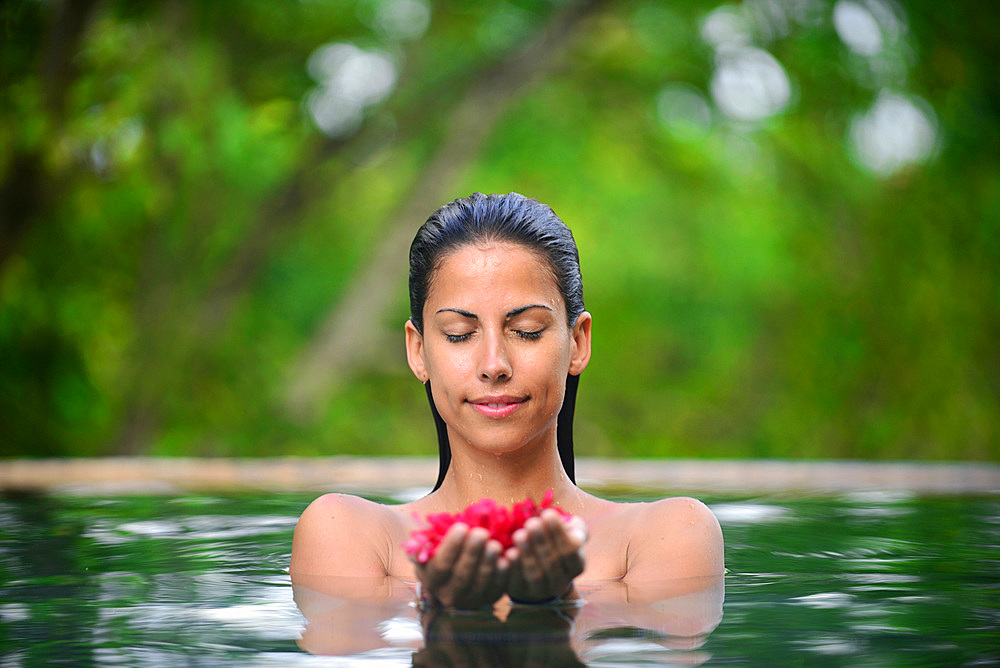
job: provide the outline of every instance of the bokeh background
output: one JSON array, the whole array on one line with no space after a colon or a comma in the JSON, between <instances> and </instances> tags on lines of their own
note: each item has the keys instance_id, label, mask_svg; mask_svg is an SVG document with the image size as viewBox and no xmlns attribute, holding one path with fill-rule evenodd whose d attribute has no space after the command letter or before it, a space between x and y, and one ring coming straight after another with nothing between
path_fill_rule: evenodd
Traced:
<instances>
[{"instance_id":1,"label":"bokeh background","mask_svg":"<svg viewBox=\"0 0 1000 668\"><path fill-rule=\"evenodd\" d=\"M405 365L406 250L416 228L440 204L471 192L521 192L549 203L574 231L580 247L587 305L594 316L594 358L581 380L576 447L582 455L1000 460L1000 76L1000 18L980 3L882 0L626 0L615 2L552 0L244 0L220 3L13 0L0 8L0 456L434 454L435 441L424 393Z\"/></svg>"}]
</instances>

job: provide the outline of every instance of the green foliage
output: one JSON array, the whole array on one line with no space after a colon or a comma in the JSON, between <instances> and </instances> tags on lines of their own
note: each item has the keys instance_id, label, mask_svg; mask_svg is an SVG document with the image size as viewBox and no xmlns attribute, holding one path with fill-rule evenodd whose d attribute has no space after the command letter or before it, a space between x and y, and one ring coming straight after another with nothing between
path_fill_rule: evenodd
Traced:
<instances>
[{"instance_id":1,"label":"green foliage","mask_svg":"<svg viewBox=\"0 0 1000 668\"><path fill-rule=\"evenodd\" d=\"M864 55L835 27L833 2L774 12L777 3L597 3L562 33L557 28L573 2L433 2L425 32L416 14L394 24L391 9L422 3L244 2L222 4L6 2L0 12L0 435L2 455L432 453L433 433L422 392L404 364L401 323L407 318L405 272L389 305L355 324L380 351L328 369L339 383L305 418L285 400L301 360L352 289L366 290L364 271L436 159L448 158L459 176L440 185L443 201L475 191L521 191L551 204L578 237L595 337L593 360L583 379L578 412L579 453L631 455L998 459L1000 380L1000 203L996 20L967 3L870 3L882 39L879 53ZM360 107L355 121L324 135L309 112L319 83L307 68L312 53L330 42L385 55L399 80ZM713 88L733 44L712 46L711 20L720 16L743 27L740 40L772 54L789 81L788 99L753 120L735 119ZM934 150L881 168L865 152L881 139L851 140L877 102L895 94L930 119ZM467 154L454 150L452 115L487 80L496 92L497 121L479 107L485 142ZM547 29L560 41L528 88L511 84L533 61L518 54Z\"/></svg>"}]
</instances>

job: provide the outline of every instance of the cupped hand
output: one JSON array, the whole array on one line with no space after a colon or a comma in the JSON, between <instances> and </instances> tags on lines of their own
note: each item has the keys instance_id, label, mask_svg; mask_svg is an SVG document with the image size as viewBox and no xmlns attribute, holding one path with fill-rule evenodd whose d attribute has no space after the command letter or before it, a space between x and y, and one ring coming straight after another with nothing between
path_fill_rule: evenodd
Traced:
<instances>
[{"instance_id":1,"label":"cupped hand","mask_svg":"<svg viewBox=\"0 0 1000 668\"><path fill-rule=\"evenodd\" d=\"M513 534L514 547L509 548L504 555L510 563L510 572L506 591L514 602L531 603L546 601L565 596L573 591L573 579L582 573L585 565L583 547L587 539L586 525L578 516L565 521L556 510L546 509L540 516L527 520L522 528Z\"/></svg>"},{"instance_id":2,"label":"cupped hand","mask_svg":"<svg viewBox=\"0 0 1000 668\"><path fill-rule=\"evenodd\" d=\"M472 609L492 605L505 591L508 578L508 560L503 556L501 543L491 538L489 531L481 527L471 528L462 523L456 523L448 531L433 557L423 564L414 560L416 573L424 589L439 602L445 606L464 609Z\"/></svg>"}]
</instances>

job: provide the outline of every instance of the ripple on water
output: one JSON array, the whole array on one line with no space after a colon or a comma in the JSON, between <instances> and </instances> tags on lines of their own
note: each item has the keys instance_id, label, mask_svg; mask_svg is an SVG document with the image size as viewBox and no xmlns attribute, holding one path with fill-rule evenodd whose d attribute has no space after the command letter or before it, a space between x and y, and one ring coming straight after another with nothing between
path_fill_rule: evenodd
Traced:
<instances>
[{"instance_id":1,"label":"ripple on water","mask_svg":"<svg viewBox=\"0 0 1000 668\"><path fill-rule=\"evenodd\" d=\"M150 538L226 539L262 536L294 527L297 521L297 517L287 516L266 516L199 515L189 517L165 520L146 520L123 523L117 527L119 532Z\"/></svg>"},{"instance_id":2,"label":"ripple on water","mask_svg":"<svg viewBox=\"0 0 1000 668\"><path fill-rule=\"evenodd\" d=\"M799 641L795 641L794 644L799 646L806 651L823 655L836 656L841 656L859 653L862 649L862 645L854 638L844 635L825 634L816 636L807 640Z\"/></svg>"},{"instance_id":3,"label":"ripple on water","mask_svg":"<svg viewBox=\"0 0 1000 668\"><path fill-rule=\"evenodd\" d=\"M790 509L784 506L751 502L732 502L714 504L709 506L721 524L755 524L772 522L785 521L793 517Z\"/></svg>"},{"instance_id":4,"label":"ripple on water","mask_svg":"<svg viewBox=\"0 0 1000 668\"><path fill-rule=\"evenodd\" d=\"M822 609L841 608L850 608L854 603L856 598L850 594L842 592L822 592L814 594L807 595L791 598L792 602L812 608Z\"/></svg>"},{"instance_id":5,"label":"ripple on water","mask_svg":"<svg viewBox=\"0 0 1000 668\"><path fill-rule=\"evenodd\" d=\"M850 503L863 504L877 504L881 505L890 504L898 504L911 501L916 498L915 494L911 492L903 490L865 490L844 494L842 498Z\"/></svg>"},{"instance_id":6,"label":"ripple on water","mask_svg":"<svg viewBox=\"0 0 1000 668\"><path fill-rule=\"evenodd\" d=\"M378 624L377 629L384 641L391 644L420 643L423 639L423 631L418 620L399 617L393 617Z\"/></svg>"}]
</instances>

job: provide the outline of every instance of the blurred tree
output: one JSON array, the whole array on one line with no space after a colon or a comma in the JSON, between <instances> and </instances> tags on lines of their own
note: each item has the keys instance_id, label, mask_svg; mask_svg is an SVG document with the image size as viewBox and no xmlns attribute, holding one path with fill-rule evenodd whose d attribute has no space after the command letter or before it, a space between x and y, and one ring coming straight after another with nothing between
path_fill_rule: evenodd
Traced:
<instances>
[{"instance_id":1,"label":"blurred tree","mask_svg":"<svg viewBox=\"0 0 1000 668\"><path fill-rule=\"evenodd\" d=\"M580 245L596 339L578 410L579 450L585 454L997 458L1000 429L1000 287L997 21L966 2L940 5L873 0L731 3L490 1L362 0L355 2L180 4L20 0L0 8L0 455L104 454L427 453L434 446L424 400L405 367L400 326L406 316L405 249L416 226L439 204L473 190L525 192L551 204L573 228Z\"/></svg>"},{"instance_id":2,"label":"blurred tree","mask_svg":"<svg viewBox=\"0 0 1000 668\"><path fill-rule=\"evenodd\" d=\"M461 176L476 159L483 143L508 107L525 86L551 68L552 61L565 41L573 36L576 25L599 5L596 1L569 5L555 14L538 37L491 66L466 89L461 100L453 105L444 135L420 175L411 185L368 266L355 277L346 294L337 301L297 365L285 403L293 415L304 417L315 413L343 383L349 381L358 367L371 362L386 342L366 335L378 327L387 310L397 303L399 286L407 281L408 250L414 234L413 220L419 220L450 199Z\"/></svg>"}]
</instances>

